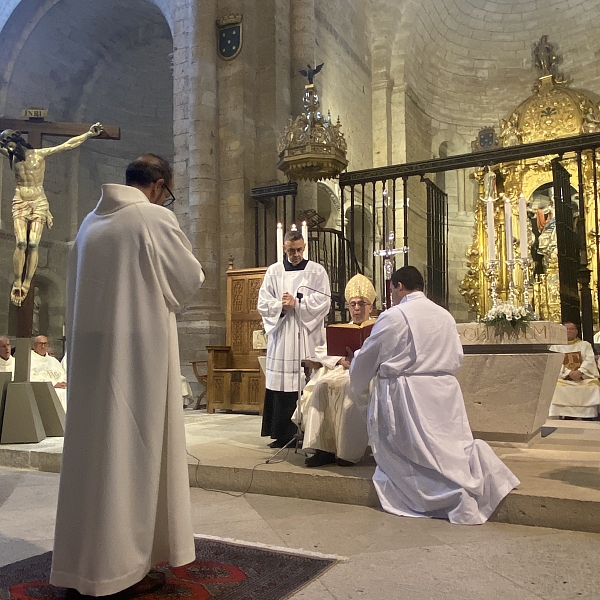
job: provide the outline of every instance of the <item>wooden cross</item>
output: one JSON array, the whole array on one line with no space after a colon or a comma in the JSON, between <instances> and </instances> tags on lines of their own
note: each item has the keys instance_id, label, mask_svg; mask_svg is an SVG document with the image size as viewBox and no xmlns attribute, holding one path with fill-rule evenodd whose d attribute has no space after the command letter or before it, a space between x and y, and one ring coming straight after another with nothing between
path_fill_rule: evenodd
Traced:
<instances>
[{"instance_id":1,"label":"wooden cross","mask_svg":"<svg viewBox=\"0 0 600 600\"><path fill-rule=\"evenodd\" d=\"M42 118L31 118L27 120L12 119L0 117L0 132L9 129L17 130L27 135L29 144L34 148L42 148L43 135L51 135L70 138L88 132L91 126L79 123L57 122L46 121ZM20 307L15 307L11 302L11 309L16 309L17 319L17 338L31 338L33 326L34 292L34 278L27 296ZM102 133L94 139L111 139L116 140L120 139L120 128L116 126L104 126Z\"/></svg>"}]
</instances>

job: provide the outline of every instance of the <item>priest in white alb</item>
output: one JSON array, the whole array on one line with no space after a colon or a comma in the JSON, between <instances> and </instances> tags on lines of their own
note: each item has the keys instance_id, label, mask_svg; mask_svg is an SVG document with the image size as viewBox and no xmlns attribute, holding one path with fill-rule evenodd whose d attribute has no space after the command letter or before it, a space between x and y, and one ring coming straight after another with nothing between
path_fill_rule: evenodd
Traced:
<instances>
[{"instance_id":1,"label":"priest in white alb","mask_svg":"<svg viewBox=\"0 0 600 600\"><path fill-rule=\"evenodd\" d=\"M324 320L330 309L331 297L329 280L325 269L319 264L304 258L305 242L300 232L292 231L285 234L283 261L275 263L268 268L259 292L257 308L262 317L265 331L268 336L266 367L266 389L261 434L274 440L268 445L273 448L282 448L293 439L297 429L291 419L297 404L299 390L304 386L304 376L301 372L301 359L315 359L315 348L325 343Z\"/></svg>"},{"instance_id":2,"label":"priest in white alb","mask_svg":"<svg viewBox=\"0 0 600 600\"><path fill-rule=\"evenodd\" d=\"M149 594L166 583L164 572L150 569L162 561L179 567L195 560L181 388L181 377L176 314L204 281L203 271L173 213L163 206L172 198L173 173L168 161L151 154L136 159L126 169L126 185L106 184L96 208L83 220L68 259L66 327L67 331L69 408L67 412L50 583L67 589L66 600L81 600L82 596L106 596L120 592L119 599Z\"/></svg>"},{"instance_id":3,"label":"priest in white alb","mask_svg":"<svg viewBox=\"0 0 600 600\"><path fill-rule=\"evenodd\" d=\"M383 510L403 516L447 518L451 523L480 524L487 520L500 502L519 482L484 440L474 440L470 429L460 386L454 374L461 364L463 352L454 320L448 311L427 299L423 292L423 277L415 267L404 266L392 275L391 286L393 306L380 315L369 337L353 358L350 369L351 395L358 402L373 379L368 416L369 439L377 466L373 480Z\"/></svg>"},{"instance_id":4,"label":"priest in white alb","mask_svg":"<svg viewBox=\"0 0 600 600\"><path fill-rule=\"evenodd\" d=\"M360 461L363 457L368 444L368 436L364 411L348 398L347 392L350 362L346 356L327 356L327 344L315 348L316 359L322 366L312 377L304 389L299 408L294 414L294 420L304 432L303 450L315 453L305 459L305 466L311 468L336 463L340 466L350 466ZM345 288L345 297L353 324L360 325L369 320L376 297L376 292L371 282L361 273L351 278ZM364 404L368 403L368 390L365 390Z\"/></svg>"},{"instance_id":5,"label":"priest in white alb","mask_svg":"<svg viewBox=\"0 0 600 600\"><path fill-rule=\"evenodd\" d=\"M10 372L14 378L15 359L11 354L12 347L9 338L5 336L0 336L0 372Z\"/></svg>"},{"instance_id":6,"label":"priest in white alb","mask_svg":"<svg viewBox=\"0 0 600 600\"><path fill-rule=\"evenodd\" d=\"M573 418L594 419L598 414L600 403L600 387L599 374L595 359L593 348L589 342L579 339L579 333L577 325L571 322L563 322L567 332L567 345L552 345L549 350L562 353L564 357L549 412L549 417Z\"/></svg>"},{"instance_id":7,"label":"priest in white alb","mask_svg":"<svg viewBox=\"0 0 600 600\"><path fill-rule=\"evenodd\" d=\"M59 361L48 353L49 346L47 337L43 335L39 335L34 340L32 346L30 362L30 381L35 382L48 382L52 384L65 412L67 409L67 380L65 371Z\"/></svg>"}]
</instances>

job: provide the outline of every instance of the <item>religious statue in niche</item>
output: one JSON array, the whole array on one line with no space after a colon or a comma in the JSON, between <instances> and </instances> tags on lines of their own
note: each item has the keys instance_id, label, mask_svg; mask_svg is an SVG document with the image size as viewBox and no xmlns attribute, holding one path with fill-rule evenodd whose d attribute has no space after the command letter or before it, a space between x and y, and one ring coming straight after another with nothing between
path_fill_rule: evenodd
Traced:
<instances>
[{"instance_id":1,"label":"religious statue in niche","mask_svg":"<svg viewBox=\"0 0 600 600\"><path fill-rule=\"evenodd\" d=\"M14 282L11 291L11 301L17 306L21 306L27 295L38 263L38 249L44 226L52 227L53 219L49 209L49 204L43 188L45 171L45 160L48 156L76 148L92 137L96 137L102 133L104 127L99 123L95 123L86 133L72 138L57 146L35 149L24 139L19 131L7 129L0 134L0 154L8 158L11 169L15 172L16 189L12 204L13 221L16 240L16 248L13 256Z\"/></svg>"}]
</instances>

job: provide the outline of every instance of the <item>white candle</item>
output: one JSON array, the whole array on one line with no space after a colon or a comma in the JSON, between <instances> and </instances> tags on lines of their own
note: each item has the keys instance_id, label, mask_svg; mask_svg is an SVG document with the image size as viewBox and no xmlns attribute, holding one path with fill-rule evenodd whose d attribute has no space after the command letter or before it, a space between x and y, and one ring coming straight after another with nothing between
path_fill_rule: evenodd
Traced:
<instances>
[{"instance_id":1,"label":"white candle","mask_svg":"<svg viewBox=\"0 0 600 600\"><path fill-rule=\"evenodd\" d=\"M487 224L488 246L488 261L496 261L495 237L494 214L494 201L490 199L486 201L487 211Z\"/></svg>"},{"instance_id":2,"label":"white candle","mask_svg":"<svg viewBox=\"0 0 600 600\"><path fill-rule=\"evenodd\" d=\"M527 211L525 195L522 192L519 197L519 217L520 233L519 231L520 239L520 255L521 259L527 259L529 254L528 243Z\"/></svg>"},{"instance_id":3,"label":"white candle","mask_svg":"<svg viewBox=\"0 0 600 600\"><path fill-rule=\"evenodd\" d=\"M302 222L301 233L305 243L305 250L303 254L303 259L308 259L309 257L308 246L308 228L307 223L308 222L304 221Z\"/></svg>"},{"instance_id":4,"label":"white candle","mask_svg":"<svg viewBox=\"0 0 600 600\"><path fill-rule=\"evenodd\" d=\"M277 262L283 262L283 253L284 237L282 224L278 222L277 227Z\"/></svg>"},{"instance_id":5,"label":"white candle","mask_svg":"<svg viewBox=\"0 0 600 600\"><path fill-rule=\"evenodd\" d=\"M505 220L505 231L506 253L506 260L512 261L514 259L513 244L512 221L512 206L509 198L507 197L504 204Z\"/></svg>"}]
</instances>

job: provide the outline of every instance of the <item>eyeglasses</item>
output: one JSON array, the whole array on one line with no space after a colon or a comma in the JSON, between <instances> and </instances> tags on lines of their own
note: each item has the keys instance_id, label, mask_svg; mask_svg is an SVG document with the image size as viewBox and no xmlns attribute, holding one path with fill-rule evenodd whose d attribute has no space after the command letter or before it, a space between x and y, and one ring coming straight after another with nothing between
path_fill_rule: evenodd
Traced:
<instances>
[{"instance_id":1,"label":"eyeglasses","mask_svg":"<svg viewBox=\"0 0 600 600\"><path fill-rule=\"evenodd\" d=\"M170 208L176 200L173 193L172 192L169 188L169 187L164 184L163 184L169 195L162 204L162 206L166 208Z\"/></svg>"},{"instance_id":2,"label":"eyeglasses","mask_svg":"<svg viewBox=\"0 0 600 600\"><path fill-rule=\"evenodd\" d=\"M363 309L364 308L368 305L370 305L369 303L362 301L358 301L360 302L353 302L349 303L349 307L352 309L357 308Z\"/></svg>"}]
</instances>

